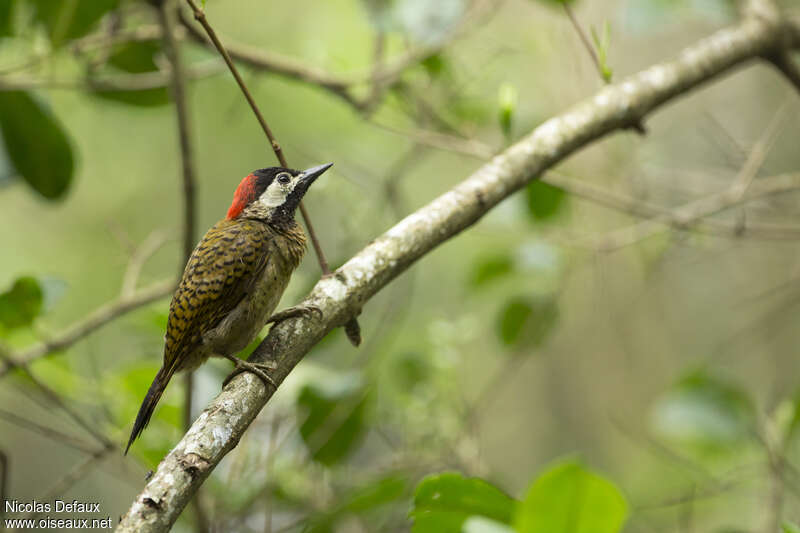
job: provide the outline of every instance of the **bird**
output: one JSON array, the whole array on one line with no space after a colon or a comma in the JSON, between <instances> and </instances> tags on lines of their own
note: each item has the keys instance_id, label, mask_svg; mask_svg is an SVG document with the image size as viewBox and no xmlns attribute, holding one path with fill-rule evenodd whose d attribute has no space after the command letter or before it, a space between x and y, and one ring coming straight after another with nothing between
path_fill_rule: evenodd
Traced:
<instances>
[{"instance_id":1,"label":"bird","mask_svg":"<svg viewBox=\"0 0 800 533\"><path fill-rule=\"evenodd\" d=\"M267 384L276 385L266 372L270 369L267 365L246 362L235 355L250 343L265 325L320 310L312 306L294 306L272 315L294 271L299 266L306 248L305 234L295 220L295 211L312 183L333 164L329 163L300 171L282 167L271 167L256 170L241 180L225 217L208 230L192 252L170 304L164 344L163 363L147 392L136 417L125 451L126 456L132 444L141 434L150 420L158 402L175 372L194 370L213 355L230 359L236 367L233 375L243 371L253 372Z\"/></svg>"}]
</instances>

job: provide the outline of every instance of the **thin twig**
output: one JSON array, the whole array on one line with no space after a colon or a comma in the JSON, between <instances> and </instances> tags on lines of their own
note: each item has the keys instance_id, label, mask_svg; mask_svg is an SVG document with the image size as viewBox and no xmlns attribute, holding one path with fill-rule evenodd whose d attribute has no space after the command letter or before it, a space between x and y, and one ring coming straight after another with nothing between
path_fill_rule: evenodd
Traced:
<instances>
[{"instance_id":1,"label":"thin twig","mask_svg":"<svg viewBox=\"0 0 800 533\"><path fill-rule=\"evenodd\" d=\"M165 232L157 230L150 233L141 244L133 250L124 275L120 295L121 298L130 298L134 296L144 264L167 242L167 236Z\"/></svg>"},{"instance_id":2,"label":"thin twig","mask_svg":"<svg viewBox=\"0 0 800 533\"><path fill-rule=\"evenodd\" d=\"M604 83L608 83L605 77L603 69L593 45L592 44L584 30L575 16L570 6L569 2L562 2L565 11L571 23L579 37L584 47L590 56L600 76Z\"/></svg>"},{"instance_id":3,"label":"thin twig","mask_svg":"<svg viewBox=\"0 0 800 533\"><path fill-rule=\"evenodd\" d=\"M162 30L164 50L171 66L171 88L174 101L179 137L182 168L184 209L183 232L183 256L179 274L183 273L183 266L189 258L194 248L196 239L196 181L191 136L190 117L188 107L188 98L186 92L186 76L180 50L172 30L175 6L169 1L164 1L158 11Z\"/></svg>"},{"instance_id":4,"label":"thin twig","mask_svg":"<svg viewBox=\"0 0 800 533\"><path fill-rule=\"evenodd\" d=\"M63 495L67 491L76 483L82 479L91 472L97 462L105 458L114 448L104 448L85 458L82 462L77 464L63 476L55 482L45 494L42 498L37 498L38 501L52 501L55 497ZM35 511L26 515L24 519L34 519L40 515L41 511Z\"/></svg>"},{"instance_id":5,"label":"thin twig","mask_svg":"<svg viewBox=\"0 0 800 533\"><path fill-rule=\"evenodd\" d=\"M37 433L50 439L64 444L77 450L87 453L92 453L96 451L96 447L91 445L76 437L59 431L47 426L42 425L32 421L28 418L24 418L12 412L0 409L0 418L6 422Z\"/></svg>"},{"instance_id":6,"label":"thin twig","mask_svg":"<svg viewBox=\"0 0 800 533\"><path fill-rule=\"evenodd\" d=\"M185 72L179 47L174 37L173 22L177 6L168 0L164 0L158 10L160 23L162 28L164 48L172 68L172 92L175 106L181 153L184 211L183 240L183 252L179 265L179 276L182 272L194 249L196 237L196 183L191 135L190 118L186 91ZM195 371L189 371L184 374L183 428L186 432L191 426L192 421L194 381ZM196 518L195 529L198 533L204 533L209 531L208 519L199 492L193 503L194 514Z\"/></svg>"},{"instance_id":7,"label":"thin twig","mask_svg":"<svg viewBox=\"0 0 800 533\"><path fill-rule=\"evenodd\" d=\"M118 74L113 76L95 77L81 77L66 79L25 76L0 76L0 91L7 91L41 89L85 90L91 92L119 92L140 91L167 87L170 83L170 76L168 72L153 71L137 74ZM187 78L193 80L205 78L222 73L222 66L218 61L214 60L193 66L187 73Z\"/></svg>"},{"instance_id":8,"label":"thin twig","mask_svg":"<svg viewBox=\"0 0 800 533\"><path fill-rule=\"evenodd\" d=\"M65 349L115 319L131 311L164 297L173 291L175 286L174 281L169 280L160 282L139 291L129 298L122 297L95 310L78 322L53 336L45 342L28 348L18 353L9 353L5 359L4 366L0 368L0 378L8 374L11 369L29 364L52 353Z\"/></svg>"},{"instance_id":9,"label":"thin twig","mask_svg":"<svg viewBox=\"0 0 800 533\"><path fill-rule=\"evenodd\" d=\"M707 219L713 207L714 212L732 207L764 197L800 189L800 174L790 174L770 176L760 179L743 198L737 201L728 201L725 205L715 204L713 198L719 200L719 196L708 197L697 201L702 203L688 219L676 217L676 209L648 203L636 198L615 193L587 182L564 178L555 171L551 171L540 179L544 182L560 188L574 196L634 217L652 219L644 222L649 224L652 220L659 220L659 224L667 225L677 230L684 231L689 228L705 234L724 237L753 237L768 240L784 240L800 238L800 226L777 226L750 224L743 228L739 224L721 220ZM599 241L590 238L590 247L604 249L607 235ZM630 226L617 231L627 234L632 232ZM621 241L625 241L628 237L620 237Z\"/></svg>"},{"instance_id":10,"label":"thin twig","mask_svg":"<svg viewBox=\"0 0 800 533\"><path fill-rule=\"evenodd\" d=\"M33 373L27 365L23 365L21 369L32 382L35 386L47 399L52 404L58 407L66 414L77 424L93 437L105 448L111 448L113 445L109 438L100 431L90 422L84 419L83 416L70 406L65 401L61 396L42 381Z\"/></svg>"},{"instance_id":11,"label":"thin twig","mask_svg":"<svg viewBox=\"0 0 800 533\"><path fill-rule=\"evenodd\" d=\"M414 129L402 130L386 124L372 121L371 124L381 129L394 134L403 136L415 142L442 150L458 153L479 159L489 159L497 153L496 149L482 141L436 131L418 128Z\"/></svg>"},{"instance_id":12,"label":"thin twig","mask_svg":"<svg viewBox=\"0 0 800 533\"><path fill-rule=\"evenodd\" d=\"M730 187L731 198L737 200L742 198L762 167L776 139L788 117L786 111L791 101L787 99L783 103L774 113L768 125L758 140L750 150L739 172Z\"/></svg>"},{"instance_id":13,"label":"thin twig","mask_svg":"<svg viewBox=\"0 0 800 533\"><path fill-rule=\"evenodd\" d=\"M687 229L694 222L741 203L764 162L785 118L788 102L780 106L760 138L751 149L745 162L730 186L724 191L688 203L664 215L613 232L599 241L596 248L602 251L616 250L642 240L660 231L663 225L678 225Z\"/></svg>"}]
</instances>

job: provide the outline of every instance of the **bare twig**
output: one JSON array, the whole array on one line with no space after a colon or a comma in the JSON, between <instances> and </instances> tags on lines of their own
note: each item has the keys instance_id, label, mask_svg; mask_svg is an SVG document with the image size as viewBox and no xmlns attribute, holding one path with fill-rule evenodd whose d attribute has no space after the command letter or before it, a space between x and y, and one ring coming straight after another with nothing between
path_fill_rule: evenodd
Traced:
<instances>
[{"instance_id":1,"label":"bare twig","mask_svg":"<svg viewBox=\"0 0 800 533\"><path fill-rule=\"evenodd\" d=\"M460 136L423 129L416 129L402 130L392 126L373 121L371 124L383 130L409 138L415 142L439 149L467 155L479 159L489 159L497 153L497 150L487 144L475 139L464 138Z\"/></svg>"},{"instance_id":2,"label":"bare twig","mask_svg":"<svg viewBox=\"0 0 800 533\"><path fill-rule=\"evenodd\" d=\"M27 365L22 365L21 369L31 381L34 385L45 397L51 404L58 407L78 425L94 438L104 449L113 447L113 445L107 436L97 429L93 423L87 420L73 408L55 391L38 378L30 369Z\"/></svg>"},{"instance_id":3,"label":"bare twig","mask_svg":"<svg viewBox=\"0 0 800 533\"><path fill-rule=\"evenodd\" d=\"M82 479L92 471L96 464L105 458L114 448L112 447L106 447L88 456L81 462L77 464L69 471L55 482L45 494L37 500L42 501L51 501L56 497L62 495L72 487L76 483ZM25 516L26 519L34 519L40 515L42 511L35 511Z\"/></svg>"},{"instance_id":4,"label":"bare twig","mask_svg":"<svg viewBox=\"0 0 800 533\"><path fill-rule=\"evenodd\" d=\"M155 71L138 74L119 74L112 76L66 79L26 76L14 76L0 77L0 91L28 90L44 88L51 89L78 90L86 90L90 92L117 92L140 91L165 87L169 86L171 77L168 72ZM200 79L219 74L224 70L217 60L202 63L187 71L187 78L193 80Z\"/></svg>"},{"instance_id":5,"label":"bare twig","mask_svg":"<svg viewBox=\"0 0 800 533\"><path fill-rule=\"evenodd\" d=\"M139 291L130 297L122 297L97 309L78 322L50 338L47 342L35 345L20 352L7 354L4 365L0 370L0 378L6 375L12 368L23 366L54 352L65 349L106 324L130 311L157 300L169 294L174 288L174 282L170 280L161 282Z\"/></svg>"},{"instance_id":6,"label":"bare twig","mask_svg":"<svg viewBox=\"0 0 800 533\"><path fill-rule=\"evenodd\" d=\"M294 59L240 43L233 42L226 38L226 51L232 59L259 71L274 73L322 88L339 97L360 112L368 112L375 107L387 90L393 87L408 69L418 64L427 57L437 53L453 38L461 32L456 28L450 35L435 46L412 48L384 63L377 69L375 64L369 69L351 74L339 75L304 64ZM181 13L181 21L193 40L217 49L216 43L207 35L199 31L186 16ZM491 2L476 2L478 6L471 9L463 18L468 21L477 19L485 11L491 11L491 6L483 6ZM362 85L369 85L369 92L360 98L353 94L353 89Z\"/></svg>"},{"instance_id":7,"label":"bare twig","mask_svg":"<svg viewBox=\"0 0 800 533\"><path fill-rule=\"evenodd\" d=\"M640 241L657 233L667 226L685 230L689 229L702 219L704 225L711 229L707 233L737 236L747 233L762 238L780 240L797 238L800 233L800 227L757 225L742 226L714 220L704 220L709 216L757 198L797 190L800 186L800 176L796 174L789 174L762 179L753 184L749 192L742 197L734 196L729 189L688 203L676 209L666 210L662 208L655 208L662 213L651 219L611 232L598 239L593 237L588 244L591 248L606 252L616 250ZM644 210L650 207L639 206Z\"/></svg>"},{"instance_id":8,"label":"bare twig","mask_svg":"<svg viewBox=\"0 0 800 533\"><path fill-rule=\"evenodd\" d=\"M657 217L613 232L602 238L594 247L601 251L611 251L627 246L651 236L661 230L664 225L669 225L687 228L696 221L742 203L744 197L760 169L785 118L786 102L776 112L759 140L750 151L740 171L726 190L691 202ZM784 183L779 182L778 191L783 190ZM768 188L768 194L772 194L772 189ZM788 185L793 188L794 183Z\"/></svg>"},{"instance_id":9,"label":"bare twig","mask_svg":"<svg viewBox=\"0 0 800 533\"><path fill-rule=\"evenodd\" d=\"M177 5L168 0L161 3L158 10L163 36L164 49L172 68L172 92L175 103L176 115L180 144L183 184L184 215L183 238L183 252L179 265L179 275L181 275L185 265L188 261L195 246L196 234L196 213L195 174L190 122L186 89L184 68L179 47L175 40L173 29ZM183 418L183 430L189 430L192 421L194 381L195 371L188 371L183 375L184 387ZM209 531L206 513L200 498L196 498L193 504L196 518L195 528L198 533Z\"/></svg>"},{"instance_id":10,"label":"bare twig","mask_svg":"<svg viewBox=\"0 0 800 533\"><path fill-rule=\"evenodd\" d=\"M278 74L323 88L342 98L351 105L357 105L357 102L348 89L351 85L359 83L359 78L355 77L351 78L330 73L301 63L291 58L268 52L240 43L233 43L226 39L228 43L226 50L231 58L258 70L272 72ZM196 41L210 47L216 48L216 44L205 34L197 29L183 12L179 12L180 21L186 29L190 37Z\"/></svg>"},{"instance_id":11,"label":"bare twig","mask_svg":"<svg viewBox=\"0 0 800 533\"><path fill-rule=\"evenodd\" d=\"M648 203L633 197L617 194L587 182L564 178L556 172L550 172L541 178L544 182L562 189L575 196L629 215L648 219L659 220L659 224L669 226L677 230L684 230L691 228L701 233L726 237L752 237L769 240L784 240L800 238L800 225L791 227L750 224L744 227L736 223L705 218L719 211L737 206L764 197L800 189L800 174L789 174L766 177L761 179L738 201L725 200L721 206L719 196L699 200L701 208L696 207L690 219L677 217L675 209ZM607 249L614 237L608 240L604 237L599 240L591 238L589 246L593 248ZM635 236L620 237L621 241L635 242ZM633 230L629 227L618 231L626 235Z\"/></svg>"},{"instance_id":12,"label":"bare twig","mask_svg":"<svg viewBox=\"0 0 800 533\"><path fill-rule=\"evenodd\" d=\"M0 419L17 426L29 430L83 452L88 453L93 453L97 448L76 437L37 423L27 418L24 418L12 412L0 408Z\"/></svg>"},{"instance_id":13,"label":"bare twig","mask_svg":"<svg viewBox=\"0 0 800 533\"><path fill-rule=\"evenodd\" d=\"M126 299L133 297L144 265L167 241L167 236L165 232L157 230L150 233L141 244L133 249L129 262L124 275L120 295L121 298Z\"/></svg>"},{"instance_id":14,"label":"bare twig","mask_svg":"<svg viewBox=\"0 0 800 533\"><path fill-rule=\"evenodd\" d=\"M171 88L175 105L176 115L179 137L182 167L184 208L183 233L183 256L179 276L182 272L184 265L194 249L196 237L196 193L194 161L192 152L190 120L186 90L186 75L179 48L172 30L175 6L171 1L164 1L158 11L162 30L164 50L171 66Z\"/></svg>"},{"instance_id":15,"label":"bare twig","mask_svg":"<svg viewBox=\"0 0 800 533\"><path fill-rule=\"evenodd\" d=\"M579 37L584 47L591 58L602 80L606 83L608 83L605 77L604 71L593 45L592 44L584 30L575 16L570 6L569 2L562 2L565 11L572 25Z\"/></svg>"},{"instance_id":16,"label":"bare twig","mask_svg":"<svg viewBox=\"0 0 800 533\"><path fill-rule=\"evenodd\" d=\"M598 94L543 124L455 187L397 224L373 241L330 276L320 280L303 302L321 309L322 318L299 317L275 325L251 357L251 361L274 363L275 369L270 376L280 384L310 349L330 331L348 321L370 298L424 255L476 222L497 204L570 155L609 134L624 129L669 101L728 71L785 43L780 36L785 29L755 18L747 18L740 23L719 31L683 52L676 60L656 65L615 85L604 88ZM258 377L245 373L234 378L198 418L189 431L165 458L118 526L117 532L153 532L167 530L222 458L237 445L244 432L274 393L274 389L265 387ZM800 28L792 28L798 38L794 43L800 43Z\"/></svg>"},{"instance_id":17,"label":"bare twig","mask_svg":"<svg viewBox=\"0 0 800 533\"><path fill-rule=\"evenodd\" d=\"M742 198L762 167L783 125L787 119L786 111L789 106L790 102L788 98L774 113L770 122L758 140L749 151L745 161L730 187L730 194L732 199L739 200Z\"/></svg>"}]
</instances>

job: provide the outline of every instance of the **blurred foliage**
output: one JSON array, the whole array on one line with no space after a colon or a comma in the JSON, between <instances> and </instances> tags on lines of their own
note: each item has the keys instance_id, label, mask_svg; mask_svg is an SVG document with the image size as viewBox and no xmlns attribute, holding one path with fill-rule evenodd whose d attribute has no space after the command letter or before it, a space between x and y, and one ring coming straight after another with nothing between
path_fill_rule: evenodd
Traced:
<instances>
[{"instance_id":1,"label":"blurred foliage","mask_svg":"<svg viewBox=\"0 0 800 533\"><path fill-rule=\"evenodd\" d=\"M9 289L0 294L0 326L11 329L30 325L42 310L44 299L44 293L38 281L34 277L25 276L17 279Z\"/></svg>"},{"instance_id":2,"label":"blurred foliage","mask_svg":"<svg viewBox=\"0 0 800 533\"><path fill-rule=\"evenodd\" d=\"M515 297L505 305L500 314L497 326L498 337L507 345L534 347L539 347L548 338L557 322L559 314L556 299L552 296Z\"/></svg>"},{"instance_id":3,"label":"blurred foliage","mask_svg":"<svg viewBox=\"0 0 800 533\"><path fill-rule=\"evenodd\" d=\"M416 487L414 498L414 506L410 514L414 522L413 533L458 533L467 519L472 516L486 517L501 523L510 524L515 508L515 501L498 489L485 481L474 478L466 478L456 473L446 473L428 476Z\"/></svg>"},{"instance_id":4,"label":"blurred foliage","mask_svg":"<svg viewBox=\"0 0 800 533\"><path fill-rule=\"evenodd\" d=\"M10 289L0 294L0 323L7 328L18 328L24 326L29 326L41 311L44 300L44 292L36 279L29 276L16 279Z\"/></svg>"},{"instance_id":5,"label":"blurred foliage","mask_svg":"<svg viewBox=\"0 0 800 533\"><path fill-rule=\"evenodd\" d=\"M511 84L506 83L500 86L498 98L498 109L499 107L498 119L501 130L508 141L512 140L513 115L517 106L518 94L517 89Z\"/></svg>"},{"instance_id":6,"label":"blurred foliage","mask_svg":"<svg viewBox=\"0 0 800 533\"><path fill-rule=\"evenodd\" d=\"M616 533L620 531L628 515L628 505L618 488L611 482L588 469L576 460L565 460L550 467L534 481L518 509L514 523L518 533L536 533L559 532L582 533Z\"/></svg>"},{"instance_id":7,"label":"blurred foliage","mask_svg":"<svg viewBox=\"0 0 800 533\"><path fill-rule=\"evenodd\" d=\"M481 258L473 267L473 272L471 278L471 284L477 287L482 286L494 280L501 279L514 271L514 263L512 258L507 254L502 254L489 257Z\"/></svg>"},{"instance_id":8,"label":"blurred foliage","mask_svg":"<svg viewBox=\"0 0 800 533\"><path fill-rule=\"evenodd\" d=\"M416 488L413 508L410 513L414 523L412 531L416 533L502 532L513 531L520 533L616 533L620 531L628 515L628 505L617 487L611 482L588 469L579 461L567 459L555 463L534 480L524 499L518 502L484 480L464 477L456 473L446 473L427 476Z\"/></svg>"},{"instance_id":9,"label":"blurred foliage","mask_svg":"<svg viewBox=\"0 0 800 533\"><path fill-rule=\"evenodd\" d=\"M12 163L23 179L46 199L61 199L67 191L72 181L75 163L72 148L67 133L46 107L28 93L20 91L0 91L0 128L8 160Z\"/></svg>"},{"instance_id":10,"label":"blurred foliage","mask_svg":"<svg viewBox=\"0 0 800 533\"><path fill-rule=\"evenodd\" d=\"M684 446L695 447L701 450L737 447L743 444L752 436L756 422L754 405L746 391L739 387L704 372L694 372L679 380L654 406L653 421L654 429L664 437L678 441Z\"/></svg>"},{"instance_id":11,"label":"blurred foliage","mask_svg":"<svg viewBox=\"0 0 800 533\"><path fill-rule=\"evenodd\" d=\"M602 76L606 83L610 83L613 76L613 71L608 63L608 56L611 39L610 36L610 26L606 20L603 25L602 33L600 35L592 25L591 30L592 39L594 43L598 61Z\"/></svg>"},{"instance_id":12,"label":"blurred foliage","mask_svg":"<svg viewBox=\"0 0 800 533\"><path fill-rule=\"evenodd\" d=\"M29 4L33 9L35 22L42 24L52 45L57 47L62 45L67 41L84 35L95 26L104 15L118 6L120 0L93 0L89 2L82 2L78 0L66 0L55 2L48 0L30 0ZM25 3L16 0L20 5Z\"/></svg>"},{"instance_id":13,"label":"blurred foliage","mask_svg":"<svg viewBox=\"0 0 800 533\"><path fill-rule=\"evenodd\" d=\"M343 459L354 450L365 430L365 416L369 397L362 379L356 375L341 375L316 384L306 384L297 397L298 418L303 421L299 429L301 436L313 459L327 465L331 465Z\"/></svg>"},{"instance_id":14,"label":"blurred foliage","mask_svg":"<svg viewBox=\"0 0 800 533\"><path fill-rule=\"evenodd\" d=\"M536 222L548 221L552 219L565 208L567 195L563 190L538 180L534 180L525 187L528 211L532 220Z\"/></svg>"},{"instance_id":15,"label":"blurred foliage","mask_svg":"<svg viewBox=\"0 0 800 533\"><path fill-rule=\"evenodd\" d=\"M782 529L783 533L800 533L800 526L792 522L784 522L782 525Z\"/></svg>"}]
</instances>

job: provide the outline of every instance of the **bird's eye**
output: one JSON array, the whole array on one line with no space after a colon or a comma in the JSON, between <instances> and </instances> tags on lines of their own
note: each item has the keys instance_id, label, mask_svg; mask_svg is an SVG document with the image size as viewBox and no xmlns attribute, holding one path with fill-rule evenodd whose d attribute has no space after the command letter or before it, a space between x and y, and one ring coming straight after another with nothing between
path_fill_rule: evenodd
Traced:
<instances>
[{"instance_id":1,"label":"bird's eye","mask_svg":"<svg viewBox=\"0 0 800 533\"><path fill-rule=\"evenodd\" d=\"M282 173L277 176L277 180L279 183L284 185L289 183L291 180L291 176L287 173Z\"/></svg>"}]
</instances>

